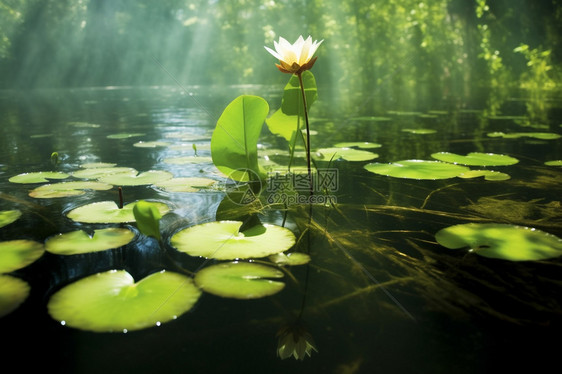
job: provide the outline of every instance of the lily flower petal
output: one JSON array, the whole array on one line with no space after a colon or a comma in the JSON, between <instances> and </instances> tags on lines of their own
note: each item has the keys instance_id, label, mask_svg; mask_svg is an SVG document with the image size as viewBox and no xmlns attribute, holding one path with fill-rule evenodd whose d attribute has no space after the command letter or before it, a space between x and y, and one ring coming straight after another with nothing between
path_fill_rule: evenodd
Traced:
<instances>
[{"instance_id":1,"label":"lily flower petal","mask_svg":"<svg viewBox=\"0 0 562 374\"><path fill-rule=\"evenodd\" d=\"M316 57L313 58L315 52L323 41L312 41L312 37L310 36L305 40L301 34L293 44L289 43L286 39L280 37L278 42L274 40L275 51L265 45L265 49L276 58L279 60L279 64L276 64L280 71L292 74L299 74L306 70L309 70L314 64Z\"/></svg>"}]
</instances>

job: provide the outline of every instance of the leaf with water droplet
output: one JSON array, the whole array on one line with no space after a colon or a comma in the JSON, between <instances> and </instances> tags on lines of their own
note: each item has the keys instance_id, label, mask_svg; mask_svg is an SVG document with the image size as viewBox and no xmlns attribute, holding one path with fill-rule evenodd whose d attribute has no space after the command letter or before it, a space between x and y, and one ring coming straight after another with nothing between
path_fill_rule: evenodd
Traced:
<instances>
[{"instance_id":1,"label":"leaf with water droplet","mask_svg":"<svg viewBox=\"0 0 562 374\"><path fill-rule=\"evenodd\" d=\"M133 175L126 173L119 173L107 175L98 178L99 181L105 183L121 186L136 186L152 184L163 181L173 178L173 174L169 172L165 171L153 170L143 172L137 175Z\"/></svg>"},{"instance_id":2,"label":"leaf with water droplet","mask_svg":"<svg viewBox=\"0 0 562 374\"><path fill-rule=\"evenodd\" d=\"M114 201L103 201L85 205L74 209L67 213L67 217L77 222L90 223L120 223L135 222L135 219L133 211L136 202L129 203L120 209ZM169 212L170 209L165 203L155 202L154 203L162 216Z\"/></svg>"},{"instance_id":3,"label":"leaf with water droplet","mask_svg":"<svg viewBox=\"0 0 562 374\"><path fill-rule=\"evenodd\" d=\"M445 152L438 152L431 155L434 158L440 161L456 164L459 164L471 166L499 166L512 165L518 163L518 159L506 155L489 153L472 152L464 156L453 153Z\"/></svg>"},{"instance_id":4,"label":"leaf with water droplet","mask_svg":"<svg viewBox=\"0 0 562 374\"><path fill-rule=\"evenodd\" d=\"M110 184L90 181L73 181L71 182L65 182L43 185L30 191L29 196L35 198L56 198L82 195L88 190L108 190L114 187Z\"/></svg>"},{"instance_id":5,"label":"leaf with water droplet","mask_svg":"<svg viewBox=\"0 0 562 374\"><path fill-rule=\"evenodd\" d=\"M217 184L216 180L208 178L196 177L185 177L183 178L174 178L161 182L155 183L154 186L165 190L169 192L196 192L207 189L212 188L212 186Z\"/></svg>"},{"instance_id":6,"label":"leaf with water droplet","mask_svg":"<svg viewBox=\"0 0 562 374\"><path fill-rule=\"evenodd\" d=\"M471 178L475 178L483 176L485 180L494 181L501 181L510 179L510 175L505 173L489 170L471 170L464 173L459 174L458 177L467 179Z\"/></svg>"},{"instance_id":7,"label":"leaf with water droplet","mask_svg":"<svg viewBox=\"0 0 562 374\"><path fill-rule=\"evenodd\" d=\"M79 230L60 234L47 238L45 245L46 251L59 255L70 255L97 252L120 247L125 245L132 241L135 235L131 230L124 228L107 228L94 231L93 235L90 235L83 230Z\"/></svg>"},{"instance_id":8,"label":"leaf with water droplet","mask_svg":"<svg viewBox=\"0 0 562 374\"><path fill-rule=\"evenodd\" d=\"M69 174L64 173L60 172L48 172L43 171L39 172L35 172L25 173L19 174L10 178L9 181L13 183L42 183L47 182L51 179L65 179L69 177Z\"/></svg>"},{"instance_id":9,"label":"leaf with water droplet","mask_svg":"<svg viewBox=\"0 0 562 374\"><path fill-rule=\"evenodd\" d=\"M463 173L470 171L468 167L436 161L416 160L405 160L387 164L379 163L371 163L364 166L365 169L376 174L400 178L424 180L428 180L447 179L456 177Z\"/></svg>"},{"instance_id":10,"label":"leaf with water droplet","mask_svg":"<svg viewBox=\"0 0 562 374\"><path fill-rule=\"evenodd\" d=\"M355 147L363 149L367 149L378 148L382 146L381 144L368 142L343 142L335 144L335 147L342 148L350 148Z\"/></svg>"},{"instance_id":11,"label":"leaf with water droplet","mask_svg":"<svg viewBox=\"0 0 562 374\"><path fill-rule=\"evenodd\" d=\"M47 305L48 311L52 318L67 326L83 330L98 332L124 332L138 330L157 326L175 319L190 310L199 299L201 292L194 284L191 278L180 274L164 271L152 274L136 282L130 274L123 270L113 270L86 277L68 285L52 295Z\"/></svg>"},{"instance_id":12,"label":"leaf with water droplet","mask_svg":"<svg viewBox=\"0 0 562 374\"><path fill-rule=\"evenodd\" d=\"M239 231L243 222L239 221L217 221L197 225L186 228L173 235L171 239L171 245L178 250L193 256L198 256L226 260L254 258L258 258L285 251L291 248L295 243L296 239L293 233L288 229L278 226L267 224L255 226L242 232Z\"/></svg>"},{"instance_id":13,"label":"leaf with water droplet","mask_svg":"<svg viewBox=\"0 0 562 374\"><path fill-rule=\"evenodd\" d=\"M197 273L194 279L196 284L204 291L218 296L239 299L254 299L272 295L281 291L285 285L283 282L275 281L267 278L282 278L283 274L280 270L267 266L259 264L243 262L232 262L228 263L222 263L204 268Z\"/></svg>"},{"instance_id":14,"label":"leaf with water droplet","mask_svg":"<svg viewBox=\"0 0 562 374\"><path fill-rule=\"evenodd\" d=\"M348 161L366 161L374 159L378 157L378 154L367 151L350 148L342 148L333 147L329 148L321 148L317 150L313 155L313 159L327 161L341 159Z\"/></svg>"}]
</instances>

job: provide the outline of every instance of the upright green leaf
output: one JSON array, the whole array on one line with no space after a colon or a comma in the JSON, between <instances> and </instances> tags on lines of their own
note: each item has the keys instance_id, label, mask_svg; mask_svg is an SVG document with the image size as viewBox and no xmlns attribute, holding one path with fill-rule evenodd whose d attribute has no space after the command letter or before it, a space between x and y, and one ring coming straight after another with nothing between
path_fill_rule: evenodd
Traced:
<instances>
[{"instance_id":1,"label":"upright green leaf","mask_svg":"<svg viewBox=\"0 0 562 374\"><path fill-rule=\"evenodd\" d=\"M133 212L138 228L141 232L147 236L153 237L158 240L162 239L161 238L159 226L159 223L162 216L156 204L142 200L140 200L135 204L133 208Z\"/></svg>"},{"instance_id":2,"label":"upright green leaf","mask_svg":"<svg viewBox=\"0 0 562 374\"><path fill-rule=\"evenodd\" d=\"M258 166L257 153L257 145L259 136L265 120L269 111L269 106L263 98L249 95L242 95L231 102L225 109L218 121L211 139L211 153L213 162L220 171L232 179L239 181L251 181L255 175L263 176Z\"/></svg>"},{"instance_id":3,"label":"upright green leaf","mask_svg":"<svg viewBox=\"0 0 562 374\"><path fill-rule=\"evenodd\" d=\"M293 75L284 89L281 108L268 118L266 122L269 129L272 133L281 136L287 140L290 144L294 144L294 138L297 133L304 125L304 114L303 110L302 97L299 80L297 76ZM302 75L308 110L315 101L318 97L316 83L314 76L310 71L305 71Z\"/></svg>"}]
</instances>

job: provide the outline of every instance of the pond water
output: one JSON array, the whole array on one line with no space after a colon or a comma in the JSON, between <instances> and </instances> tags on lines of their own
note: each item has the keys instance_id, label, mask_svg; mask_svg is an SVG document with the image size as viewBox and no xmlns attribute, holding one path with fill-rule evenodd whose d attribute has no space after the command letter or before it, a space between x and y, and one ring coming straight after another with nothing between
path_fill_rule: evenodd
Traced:
<instances>
[{"instance_id":1,"label":"pond water","mask_svg":"<svg viewBox=\"0 0 562 374\"><path fill-rule=\"evenodd\" d=\"M394 108L384 113L333 113L331 103L319 101L311 112L312 148L326 148L342 142L374 142L382 146L365 150L378 154L376 159L365 161L334 160L328 167L339 170L334 205L313 205L314 224L295 249L310 254L311 264L286 267L285 287L279 294L254 300L237 300L204 293L192 310L163 325L125 333L96 333L68 327L50 317L46 305L53 293L83 277L113 269L126 270L137 280L162 270L193 272L214 262L180 253L169 245L169 238L180 228L217 220L217 209L225 198L225 191L169 192L147 185L122 188L125 204L142 198L165 202L173 209L161 220L165 246L162 250L154 239L141 236L133 224L112 225L76 223L65 216L71 209L97 201L119 201L117 188L70 197L39 199L28 195L38 184L10 183L9 178L22 173L42 171L74 172L87 163L112 163L140 171L165 170L177 177L205 177L228 183L211 163L174 163L179 157L196 156L210 157L210 138L218 117L227 104L241 93L263 95L274 111L280 104L280 87L190 87L188 92L175 87L115 87L67 90L3 91L0 96L0 210L21 210L22 218L0 229L0 241L27 239L43 242L54 234L122 225L135 231L137 238L124 247L96 253L64 256L46 253L30 265L9 274L27 281L32 292L16 310L0 319L4 357L22 371L33 362L59 373L150 373L154 372L235 373L475 373L529 366L536 372L558 358L562 316L562 262L560 257L536 261L511 261L480 256L465 249L448 249L436 242L435 233L452 225L468 223L501 223L533 228L562 238L562 168L544 163L562 159L562 140L558 137L501 137L493 134L534 133L562 134L562 101L550 100L541 118L519 94L503 102L501 115L488 113L483 105L446 102L423 108ZM429 180L405 179L371 173L363 167L369 163L390 163L402 160L431 160L436 151L464 155L475 152L509 155L519 161L512 165L470 167L506 173L508 180L486 180L482 177ZM303 320L319 351L301 361L277 358L277 332L302 311ZM285 210L274 207L260 212L261 222L288 226L299 238L309 209L296 203ZM287 148L285 142L263 129L260 152L281 165L288 157L270 150ZM166 142L150 148L138 143L154 141ZM51 163L51 152L59 153L59 165Z\"/></svg>"}]
</instances>

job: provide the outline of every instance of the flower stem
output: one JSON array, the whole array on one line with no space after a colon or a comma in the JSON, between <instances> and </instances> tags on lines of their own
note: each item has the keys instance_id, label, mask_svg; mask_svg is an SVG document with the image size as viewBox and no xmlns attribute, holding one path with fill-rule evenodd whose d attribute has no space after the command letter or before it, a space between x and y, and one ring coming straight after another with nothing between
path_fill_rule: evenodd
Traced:
<instances>
[{"instance_id":1,"label":"flower stem","mask_svg":"<svg viewBox=\"0 0 562 374\"><path fill-rule=\"evenodd\" d=\"M299 80L303 103L305 121L306 129L306 151L308 174L309 183L310 191L311 196L313 193L312 172L311 169L310 131L308 116L306 97L304 87L302 76L302 73L297 73Z\"/></svg>"}]
</instances>

